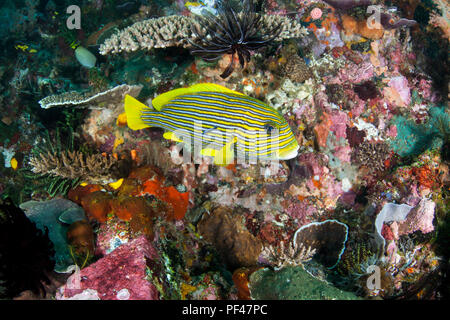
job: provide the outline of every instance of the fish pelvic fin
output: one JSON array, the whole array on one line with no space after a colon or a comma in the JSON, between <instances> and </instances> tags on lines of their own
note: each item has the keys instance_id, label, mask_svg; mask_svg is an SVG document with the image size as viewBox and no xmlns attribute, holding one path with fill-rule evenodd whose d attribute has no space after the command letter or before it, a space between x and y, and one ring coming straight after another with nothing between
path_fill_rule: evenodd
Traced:
<instances>
[{"instance_id":1,"label":"fish pelvic fin","mask_svg":"<svg viewBox=\"0 0 450 320\"><path fill-rule=\"evenodd\" d=\"M148 111L152 109L150 108L133 97L129 95L125 96L124 106L128 127L133 130L138 130L149 127L151 126L147 124L142 120L142 115L143 111Z\"/></svg>"},{"instance_id":2,"label":"fish pelvic fin","mask_svg":"<svg viewBox=\"0 0 450 320\"><path fill-rule=\"evenodd\" d=\"M214 157L214 163L215 165L224 166L234 163L234 145L236 141L236 137L234 139L224 145L223 148L219 149L206 148L200 151L203 156L207 156Z\"/></svg>"},{"instance_id":3,"label":"fish pelvic fin","mask_svg":"<svg viewBox=\"0 0 450 320\"><path fill-rule=\"evenodd\" d=\"M177 142L183 142L183 140L180 140L173 132L169 131L163 134L163 136L165 139Z\"/></svg>"}]
</instances>

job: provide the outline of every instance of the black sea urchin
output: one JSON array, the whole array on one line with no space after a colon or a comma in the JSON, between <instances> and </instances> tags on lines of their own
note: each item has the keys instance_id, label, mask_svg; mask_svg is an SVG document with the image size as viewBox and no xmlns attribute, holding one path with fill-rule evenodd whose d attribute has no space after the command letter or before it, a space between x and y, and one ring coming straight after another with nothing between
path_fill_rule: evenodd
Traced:
<instances>
[{"instance_id":1,"label":"black sea urchin","mask_svg":"<svg viewBox=\"0 0 450 320\"><path fill-rule=\"evenodd\" d=\"M222 78L227 78L234 70L235 55L237 55L241 66L244 67L245 62L249 62L252 51L259 49L265 46L277 37L281 31L281 23L271 28L263 28L261 19L262 15L255 12L252 0L244 0L240 11L236 12L232 7L229 1L225 0L220 2L217 10L217 16L207 12L198 18L198 24L194 28L196 41L189 41L193 47L190 53L201 56L206 61L213 61L218 59L224 54L231 54L231 61L225 70L221 75Z\"/></svg>"}]
</instances>

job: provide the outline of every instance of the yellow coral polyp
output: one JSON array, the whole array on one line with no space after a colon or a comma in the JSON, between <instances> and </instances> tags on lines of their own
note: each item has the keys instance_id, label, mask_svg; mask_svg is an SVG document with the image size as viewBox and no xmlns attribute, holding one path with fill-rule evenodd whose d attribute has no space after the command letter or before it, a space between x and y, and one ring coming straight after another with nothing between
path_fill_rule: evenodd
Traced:
<instances>
[{"instance_id":1,"label":"yellow coral polyp","mask_svg":"<svg viewBox=\"0 0 450 320\"><path fill-rule=\"evenodd\" d=\"M127 117L125 112L121 114L118 117L116 122L117 126L123 126L127 125Z\"/></svg>"},{"instance_id":2,"label":"yellow coral polyp","mask_svg":"<svg viewBox=\"0 0 450 320\"><path fill-rule=\"evenodd\" d=\"M14 170L17 170L18 165L18 161L14 158L13 157L10 161L11 168Z\"/></svg>"},{"instance_id":3,"label":"yellow coral polyp","mask_svg":"<svg viewBox=\"0 0 450 320\"><path fill-rule=\"evenodd\" d=\"M120 145L124 143L124 139L121 137L116 137L115 141L114 142L113 150L114 150Z\"/></svg>"}]
</instances>

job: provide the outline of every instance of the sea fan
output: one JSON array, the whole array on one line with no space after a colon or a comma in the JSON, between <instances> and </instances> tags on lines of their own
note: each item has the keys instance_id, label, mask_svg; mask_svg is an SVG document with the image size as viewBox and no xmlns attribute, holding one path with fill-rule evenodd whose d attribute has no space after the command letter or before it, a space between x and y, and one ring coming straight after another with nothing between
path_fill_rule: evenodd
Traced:
<instances>
[{"instance_id":1,"label":"sea fan","mask_svg":"<svg viewBox=\"0 0 450 320\"><path fill-rule=\"evenodd\" d=\"M201 56L206 61L213 61L218 59L224 54L231 54L231 61L225 70L221 75L222 78L226 78L234 71L235 57L237 54L241 67L244 67L245 62L249 63L252 52L265 46L275 39L279 35L281 31L282 24L280 23L270 28L263 27L261 14L256 13L253 4L253 0L244 0L240 12L236 12L232 7L229 1L220 2L217 11L217 16L206 11L202 16L198 16L198 24L194 25L193 29L196 41L188 40L193 47L190 53Z\"/></svg>"}]
</instances>

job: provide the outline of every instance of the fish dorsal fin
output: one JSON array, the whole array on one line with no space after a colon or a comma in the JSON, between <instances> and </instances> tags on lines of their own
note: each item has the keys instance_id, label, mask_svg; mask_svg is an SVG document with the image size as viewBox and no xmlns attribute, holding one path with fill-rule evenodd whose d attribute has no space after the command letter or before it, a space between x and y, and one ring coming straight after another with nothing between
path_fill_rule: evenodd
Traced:
<instances>
[{"instance_id":1,"label":"fish dorsal fin","mask_svg":"<svg viewBox=\"0 0 450 320\"><path fill-rule=\"evenodd\" d=\"M133 130L137 130L149 127L141 118L142 112L145 111L151 110L150 108L133 97L129 95L125 95L124 106L128 127Z\"/></svg>"},{"instance_id":2,"label":"fish dorsal fin","mask_svg":"<svg viewBox=\"0 0 450 320\"><path fill-rule=\"evenodd\" d=\"M191 93L202 92L212 92L231 93L240 95L244 95L242 93L232 90L220 85L211 83L199 83L186 88L180 88L169 91L158 96L152 100L152 104L155 109L159 111L161 110L163 106L173 99L179 96Z\"/></svg>"}]
</instances>

